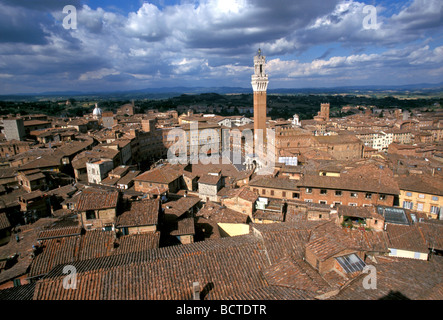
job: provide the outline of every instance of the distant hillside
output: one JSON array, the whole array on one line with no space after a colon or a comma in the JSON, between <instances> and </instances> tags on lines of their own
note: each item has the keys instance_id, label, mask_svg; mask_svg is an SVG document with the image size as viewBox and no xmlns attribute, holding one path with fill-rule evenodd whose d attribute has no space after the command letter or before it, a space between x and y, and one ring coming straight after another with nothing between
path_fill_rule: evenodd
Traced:
<instances>
[{"instance_id":1,"label":"distant hillside","mask_svg":"<svg viewBox=\"0 0 443 320\"><path fill-rule=\"evenodd\" d=\"M205 93L230 94L248 94L252 93L252 88L232 87L162 87L160 88L147 88L138 90L107 92L79 92L75 91L53 92L47 92L27 94L0 95L0 100L5 101L26 101L61 100L71 98L75 98L79 100L84 99L111 100L140 99L165 99L185 94L195 95ZM268 94L392 94L443 94L443 82L436 84L416 84L396 86L358 86L336 87L312 88L272 88L268 89Z\"/></svg>"}]
</instances>

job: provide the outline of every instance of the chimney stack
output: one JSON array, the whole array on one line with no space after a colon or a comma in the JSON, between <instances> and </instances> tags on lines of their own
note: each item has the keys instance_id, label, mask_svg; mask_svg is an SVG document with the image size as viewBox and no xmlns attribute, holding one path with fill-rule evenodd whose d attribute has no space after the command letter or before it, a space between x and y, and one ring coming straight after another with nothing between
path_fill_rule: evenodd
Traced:
<instances>
[{"instance_id":1,"label":"chimney stack","mask_svg":"<svg viewBox=\"0 0 443 320\"><path fill-rule=\"evenodd\" d=\"M199 282L193 282L193 300L200 300L200 287Z\"/></svg>"}]
</instances>

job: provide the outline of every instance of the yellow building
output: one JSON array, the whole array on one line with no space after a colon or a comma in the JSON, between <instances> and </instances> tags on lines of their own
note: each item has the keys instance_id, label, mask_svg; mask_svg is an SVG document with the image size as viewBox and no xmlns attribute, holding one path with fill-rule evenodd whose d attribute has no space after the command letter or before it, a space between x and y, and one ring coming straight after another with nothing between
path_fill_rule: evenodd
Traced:
<instances>
[{"instance_id":1,"label":"yellow building","mask_svg":"<svg viewBox=\"0 0 443 320\"><path fill-rule=\"evenodd\" d=\"M400 191L399 200L399 205L404 208L425 213L430 218L435 219L439 219L443 206L443 183L441 177L437 177L425 175L411 175L407 176L402 176L397 179Z\"/></svg>"}]
</instances>

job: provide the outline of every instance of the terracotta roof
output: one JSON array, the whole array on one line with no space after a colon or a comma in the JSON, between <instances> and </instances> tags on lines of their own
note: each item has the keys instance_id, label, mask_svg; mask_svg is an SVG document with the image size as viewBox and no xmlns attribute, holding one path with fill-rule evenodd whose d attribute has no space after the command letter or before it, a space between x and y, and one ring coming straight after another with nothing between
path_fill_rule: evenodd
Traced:
<instances>
[{"instance_id":1,"label":"terracotta roof","mask_svg":"<svg viewBox=\"0 0 443 320\"><path fill-rule=\"evenodd\" d=\"M334 221L328 221L318 225L314 230L313 228L309 242L306 247L306 248L316 255L319 260L323 261L347 249L356 250L362 250L362 244L354 239L350 237L346 230L340 226L336 225Z\"/></svg>"},{"instance_id":2,"label":"terracotta roof","mask_svg":"<svg viewBox=\"0 0 443 320\"><path fill-rule=\"evenodd\" d=\"M29 273L29 277L34 277L43 275L47 273L54 267L60 264L64 264L69 263L75 261L75 254L80 236L76 236L74 237L67 237L54 239L42 240L42 246L43 252L37 255L34 259L31 264Z\"/></svg>"},{"instance_id":3,"label":"terracotta roof","mask_svg":"<svg viewBox=\"0 0 443 320\"><path fill-rule=\"evenodd\" d=\"M389 248L406 250L410 251L428 253L429 249L423 234L419 228L415 225L411 226L407 226L392 224L386 224L386 231L388 235L388 244Z\"/></svg>"},{"instance_id":4,"label":"terracotta roof","mask_svg":"<svg viewBox=\"0 0 443 320\"><path fill-rule=\"evenodd\" d=\"M284 218L284 214L283 212L279 212L262 210L256 210L253 215L255 219L260 219L267 220L278 221L283 222Z\"/></svg>"},{"instance_id":5,"label":"terracotta roof","mask_svg":"<svg viewBox=\"0 0 443 320\"><path fill-rule=\"evenodd\" d=\"M371 218L384 219L384 217L380 215L376 212L374 207L360 207L354 206L340 205L337 211L339 216L355 217L362 218Z\"/></svg>"},{"instance_id":6,"label":"terracotta roof","mask_svg":"<svg viewBox=\"0 0 443 320\"><path fill-rule=\"evenodd\" d=\"M398 186L393 177L392 171L387 168L379 169L374 166L367 166L363 167L359 167L351 169L341 173L340 177L325 176L321 176L317 174L307 174L300 180L299 185L303 187L309 187L330 189L343 190L349 190L367 192L371 192L389 194L399 194Z\"/></svg>"},{"instance_id":7,"label":"terracotta roof","mask_svg":"<svg viewBox=\"0 0 443 320\"><path fill-rule=\"evenodd\" d=\"M290 257L294 259L301 259L304 257L305 249L310 237L313 228L319 224L319 222L308 222L304 223L299 223L295 224L291 223L254 224L250 225L254 234L258 233L260 239L263 239L267 252L267 256L271 264L275 263L286 257Z\"/></svg>"},{"instance_id":8,"label":"terracotta roof","mask_svg":"<svg viewBox=\"0 0 443 320\"><path fill-rule=\"evenodd\" d=\"M190 217L189 218L185 218L181 219L175 221L175 223L169 224L170 228L169 233L172 236L193 235L195 234L194 218Z\"/></svg>"},{"instance_id":9,"label":"terracotta roof","mask_svg":"<svg viewBox=\"0 0 443 320\"><path fill-rule=\"evenodd\" d=\"M57 167L61 166L61 155L59 155L54 152L54 153L42 156L23 165L18 168L19 171L21 171L29 169L42 168Z\"/></svg>"},{"instance_id":10,"label":"terracotta roof","mask_svg":"<svg viewBox=\"0 0 443 320\"><path fill-rule=\"evenodd\" d=\"M17 176L17 169L15 168L1 168L0 171L0 179L7 178L12 178Z\"/></svg>"},{"instance_id":11,"label":"terracotta roof","mask_svg":"<svg viewBox=\"0 0 443 320\"><path fill-rule=\"evenodd\" d=\"M270 285L289 287L292 288L311 292L319 295L329 291L330 287L326 281L307 263L300 259L294 260L288 257L286 257L265 269L264 276Z\"/></svg>"},{"instance_id":12,"label":"terracotta roof","mask_svg":"<svg viewBox=\"0 0 443 320\"><path fill-rule=\"evenodd\" d=\"M146 232L146 233L126 235L120 237L117 241L117 246L113 253L117 255L148 250L151 249L159 248L160 232Z\"/></svg>"},{"instance_id":13,"label":"terracotta roof","mask_svg":"<svg viewBox=\"0 0 443 320\"><path fill-rule=\"evenodd\" d=\"M377 257L377 263L373 264L377 272L377 286L376 290L366 290L362 284L364 274L346 287L342 289L340 293L332 298L334 300L379 300L388 299L419 300L430 299L432 295L436 293L436 290L441 290L441 285L443 277L443 257L435 256L429 261L423 261L415 259L407 259L384 257Z\"/></svg>"},{"instance_id":14,"label":"terracotta roof","mask_svg":"<svg viewBox=\"0 0 443 320\"><path fill-rule=\"evenodd\" d=\"M0 230L6 229L11 227L9 220L5 212L1 212L0 215Z\"/></svg>"},{"instance_id":15,"label":"terracotta roof","mask_svg":"<svg viewBox=\"0 0 443 320\"><path fill-rule=\"evenodd\" d=\"M44 195L44 193L42 191L38 190L32 192L20 195L19 198L24 200L27 201L32 200L37 198L45 196Z\"/></svg>"},{"instance_id":16,"label":"terracotta roof","mask_svg":"<svg viewBox=\"0 0 443 320\"><path fill-rule=\"evenodd\" d=\"M280 301L289 300L314 300L316 295L311 292L297 289L291 288L284 286L278 286L271 285L259 288L244 292L239 293L225 298L227 300L276 300Z\"/></svg>"},{"instance_id":17,"label":"terracotta roof","mask_svg":"<svg viewBox=\"0 0 443 320\"><path fill-rule=\"evenodd\" d=\"M130 208L117 217L116 227L131 227L138 226L155 225L158 223L159 205L159 199L147 199L149 200L135 201L130 203Z\"/></svg>"},{"instance_id":18,"label":"terracotta roof","mask_svg":"<svg viewBox=\"0 0 443 320\"><path fill-rule=\"evenodd\" d=\"M199 178L198 183L204 184L215 185L220 181L221 177L222 176L217 175L205 174Z\"/></svg>"},{"instance_id":19,"label":"terracotta roof","mask_svg":"<svg viewBox=\"0 0 443 320\"><path fill-rule=\"evenodd\" d=\"M249 216L240 212L239 212L209 201L205 203L205 205L201 208L197 214L198 217L203 217L211 221L219 223L243 223L243 224L247 223Z\"/></svg>"},{"instance_id":20,"label":"terracotta roof","mask_svg":"<svg viewBox=\"0 0 443 320\"><path fill-rule=\"evenodd\" d=\"M382 231L370 230L371 231L366 230L352 229L344 229L348 236L356 245L358 247L362 250L368 252L388 253L388 240L387 233Z\"/></svg>"},{"instance_id":21,"label":"terracotta roof","mask_svg":"<svg viewBox=\"0 0 443 320\"><path fill-rule=\"evenodd\" d=\"M249 182L249 186L254 187L261 187L278 189L289 190L298 190L298 181L287 178L282 178L262 177L258 176Z\"/></svg>"},{"instance_id":22,"label":"terracotta roof","mask_svg":"<svg viewBox=\"0 0 443 320\"><path fill-rule=\"evenodd\" d=\"M43 240L55 238L59 238L73 236L80 235L81 233L82 227L80 226L69 226L71 227L57 228L52 228L39 232L37 237L39 240Z\"/></svg>"},{"instance_id":23,"label":"terracotta roof","mask_svg":"<svg viewBox=\"0 0 443 320\"><path fill-rule=\"evenodd\" d=\"M138 181L152 182L157 183L168 184L176 180L182 176L182 173L179 171L169 167L166 167L162 168L157 168L146 172L140 175L133 180Z\"/></svg>"},{"instance_id":24,"label":"terracotta roof","mask_svg":"<svg viewBox=\"0 0 443 320\"><path fill-rule=\"evenodd\" d=\"M443 196L443 183L440 177L434 177L426 175L410 175L408 176L403 176L396 178L398 185L401 190L405 190L410 191L434 195Z\"/></svg>"},{"instance_id":25,"label":"terracotta roof","mask_svg":"<svg viewBox=\"0 0 443 320\"><path fill-rule=\"evenodd\" d=\"M113 251L115 238L115 233L112 231L104 231L97 229L99 230L88 230L80 239L78 253L75 257L75 260L83 260L107 256L111 255Z\"/></svg>"},{"instance_id":26,"label":"terracotta roof","mask_svg":"<svg viewBox=\"0 0 443 320\"><path fill-rule=\"evenodd\" d=\"M139 175L141 171L130 171L125 175L118 181L118 185L128 185L131 181L135 180L135 178Z\"/></svg>"},{"instance_id":27,"label":"terracotta roof","mask_svg":"<svg viewBox=\"0 0 443 320\"><path fill-rule=\"evenodd\" d=\"M83 290L63 290L63 266L59 266L37 283L34 298L38 300L45 299L95 299L99 300L118 299L166 300L173 299L190 299L192 295L192 283L196 281L200 283L201 296L205 299L219 299L266 286L267 284L261 273L267 263L266 256L254 237L248 235L239 237L205 241L188 245L174 246L151 250L77 262L73 264L77 271L77 287Z\"/></svg>"},{"instance_id":28,"label":"terracotta roof","mask_svg":"<svg viewBox=\"0 0 443 320\"><path fill-rule=\"evenodd\" d=\"M443 222L439 221L435 221L431 220L432 221L419 222L418 226L424 236L426 240L426 242L429 248L431 248L439 250L443 250Z\"/></svg>"},{"instance_id":29,"label":"terracotta roof","mask_svg":"<svg viewBox=\"0 0 443 320\"><path fill-rule=\"evenodd\" d=\"M323 136L319 136L313 137L321 144L341 144L356 143L360 143L362 144L361 140L356 137L355 135L351 134L338 134L340 135Z\"/></svg>"},{"instance_id":30,"label":"terracotta roof","mask_svg":"<svg viewBox=\"0 0 443 320\"><path fill-rule=\"evenodd\" d=\"M77 204L77 211L95 210L100 209L114 208L117 206L119 195L119 191L108 191L100 190L86 189L82 191Z\"/></svg>"},{"instance_id":31,"label":"terracotta roof","mask_svg":"<svg viewBox=\"0 0 443 320\"><path fill-rule=\"evenodd\" d=\"M187 197L182 197L176 200L167 202L162 204L162 208L163 208L165 214L169 215L170 214L174 215L177 217L179 217L193 208L200 202L200 198L199 197L191 196L185 196Z\"/></svg>"},{"instance_id":32,"label":"terracotta roof","mask_svg":"<svg viewBox=\"0 0 443 320\"><path fill-rule=\"evenodd\" d=\"M36 282L32 283L31 283L10 288L2 290L0 290L0 300L32 300L34 294L35 286Z\"/></svg>"},{"instance_id":33,"label":"terracotta roof","mask_svg":"<svg viewBox=\"0 0 443 320\"><path fill-rule=\"evenodd\" d=\"M243 186L243 187L237 189L233 189L229 190L225 196L228 198L238 197L244 200L252 202L255 202L259 197L256 193L250 190L247 186Z\"/></svg>"}]
</instances>

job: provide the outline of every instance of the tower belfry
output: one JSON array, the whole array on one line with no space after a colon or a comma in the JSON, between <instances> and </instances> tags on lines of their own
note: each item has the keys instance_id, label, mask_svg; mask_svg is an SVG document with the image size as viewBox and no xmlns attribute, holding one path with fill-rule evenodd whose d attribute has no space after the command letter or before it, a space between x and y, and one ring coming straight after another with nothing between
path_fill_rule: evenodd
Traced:
<instances>
[{"instance_id":1,"label":"tower belfry","mask_svg":"<svg viewBox=\"0 0 443 320\"><path fill-rule=\"evenodd\" d=\"M266 134L267 98L267 94L266 94L268 83L268 77L265 70L266 57L262 55L261 49L259 49L256 56L254 58L254 73L251 78L251 82L254 93L253 99L254 101L254 135L256 135L260 132L262 132L264 138Z\"/></svg>"}]
</instances>

